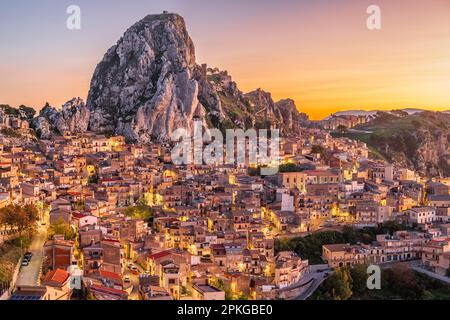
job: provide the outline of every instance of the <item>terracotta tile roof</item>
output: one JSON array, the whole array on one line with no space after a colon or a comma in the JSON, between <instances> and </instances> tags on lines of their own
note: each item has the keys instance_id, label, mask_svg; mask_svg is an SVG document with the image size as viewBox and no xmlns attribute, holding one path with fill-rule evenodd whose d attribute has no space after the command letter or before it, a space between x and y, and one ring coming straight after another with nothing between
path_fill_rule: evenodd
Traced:
<instances>
[{"instance_id":1,"label":"terracotta tile roof","mask_svg":"<svg viewBox=\"0 0 450 320\"><path fill-rule=\"evenodd\" d=\"M73 212L72 215L73 218L77 219L81 219L87 216L81 213L75 212Z\"/></svg>"},{"instance_id":2,"label":"terracotta tile roof","mask_svg":"<svg viewBox=\"0 0 450 320\"><path fill-rule=\"evenodd\" d=\"M112 244L116 243L120 243L120 241L116 238L110 238L106 236L105 237L102 241L102 243L108 244L108 243Z\"/></svg>"},{"instance_id":3,"label":"terracotta tile roof","mask_svg":"<svg viewBox=\"0 0 450 320\"><path fill-rule=\"evenodd\" d=\"M97 285L92 285L91 284L90 289L96 291L100 293L103 293L117 295L121 295L128 296L128 294L126 291L120 290L115 289Z\"/></svg>"},{"instance_id":4,"label":"terracotta tile roof","mask_svg":"<svg viewBox=\"0 0 450 320\"><path fill-rule=\"evenodd\" d=\"M106 278L113 279L118 281L122 281L121 275L116 273L103 270L100 270L100 276Z\"/></svg>"},{"instance_id":5,"label":"terracotta tile roof","mask_svg":"<svg viewBox=\"0 0 450 320\"><path fill-rule=\"evenodd\" d=\"M159 252L151 255L150 254L149 259L156 260L169 255L173 252L171 250L167 250L165 251Z\"/></svg>"},{"instance_id":6,"label":"terracotta tile roof","mask_svg":"<svg viewBox=\"0 0 450 320\"><path fill-rule=\"evenodd\" d=\"M70 275L69 273L64 270L60 269L58 269L48 272L45 278L44 283L57 283L62 285L63 284L66 282Z\"/></svg>"}]
</instances>

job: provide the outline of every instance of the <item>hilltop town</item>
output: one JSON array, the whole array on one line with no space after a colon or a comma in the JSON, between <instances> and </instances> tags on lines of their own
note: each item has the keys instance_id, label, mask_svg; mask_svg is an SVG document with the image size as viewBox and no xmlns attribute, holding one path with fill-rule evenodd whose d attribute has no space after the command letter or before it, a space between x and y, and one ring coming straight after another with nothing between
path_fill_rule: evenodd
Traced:
<instances>
[{"instance_id":1,"label":"hilltop town","mask_svg":"<svg viewBox=\"0 0 450 320\"><path fill-rule=\"evenodd\" d=\"M172 165L170 145L160 143L141 145L126 142L123 136L106 136L93 133L67 134L33 144L13 145L1 144L0 164L1 178L0 223L8 225L4 213L12 206L34 205L39 211L28 258L22 258L12 298L21 299L31 296L37 299L158 299L296 299L309 295L335 268L360 264L385 264L408 261L415 262L414 266L443 277L448 274L450 253L449 223L450 211L449 179L426 179L405 168L371 159L366 144L345 138L332 138L329 131L321 129L303 129L297 137L283 138L280 150L280 172L273 176L259 176L257 163L237 166ZM301 251L283 250L279 243L330 230L341 232L345 227L360 230L389 223L404 227L392 233L377 234L373 241L352 243L323 243L321 261ZM2 242L17 236L18 227L12 224L2 234Z\"/></svg>"},{"instance_id":2,"label":"hilltop town","mask_svg":"<svg viewBox=\"0 0 450 320\"><path fill-rule=\"evenodd\" d=\"M377 297L422 299L445 295L449 298L450 238L449 115L437 112L420 112L410 115L405 111L380 112L363 115L338 114L319 122L312 121L289 99L274 101L271 94L261 89L243 94L227 72L196 63L194 46L181 16L165 12L160 15L150 15L133 25L116 44L109 49L95 70L86 103L79 98L72 99L58 109L47 104L36 116L33 107L0 105L0 299L21 300L288 300L367 298L367 267L380 266L393 290L379 292ZM183 164L174 162L172 134L177 128L191 131L198 122L205 128L224 132L228 129L277 129L280 133L279 154L270 164L244 156L244 163ZM264 175L264 169L276 167L276 174ZM405 281L394 281L397 274L409 276ZM416 285L417 291L402 288L405 284ZM239 147L247 146L247 140L238 142ZM423 282L439 288L438 292Z\"/></svg>"}]
</instances>

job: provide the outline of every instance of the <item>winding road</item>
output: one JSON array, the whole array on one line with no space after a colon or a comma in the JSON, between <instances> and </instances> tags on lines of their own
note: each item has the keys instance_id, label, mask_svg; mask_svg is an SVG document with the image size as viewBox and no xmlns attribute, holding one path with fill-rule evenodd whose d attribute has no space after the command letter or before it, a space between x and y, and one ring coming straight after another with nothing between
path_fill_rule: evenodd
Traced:
<instances>
[{"instance_id":1,"label":"winding road","mask_svg":"<svg viewBox=\"0 0 450 320\"><path fill-rule=\"evenodd\" d=\"M324 273L314 273L309 275L311 275L311 277L312 281L308 288L304 291L298 296L293 299L294 300L305 300L311 296L314 292L322 283L327 277Z\"/></svg>"}]
</instances>

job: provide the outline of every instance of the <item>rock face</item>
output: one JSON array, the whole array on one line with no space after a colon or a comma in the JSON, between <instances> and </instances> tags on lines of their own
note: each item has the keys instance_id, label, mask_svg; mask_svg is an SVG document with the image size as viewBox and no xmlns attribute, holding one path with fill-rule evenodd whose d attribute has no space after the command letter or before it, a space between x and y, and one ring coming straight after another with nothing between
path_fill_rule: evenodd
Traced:
<instances>
[{"instance_id":1,"label":"rock face","mask_svg":"<svg viewBox=\"0 0 450 320\"><path fill-rule=\"evenodd\" d=\"M191 129L195 118L202 120L205 126L222 128L279 127L283 122L283 115L290 119L290 131L294 126L294 122L301 117L295 108L291 110L282 103L282 109L278 108L269 94L259 90L245 95L238 89L236 84L226 72L197 65L195 59L195 48L187 32L183 18L175 14L149 15L127 30L122 38L107 52L95 71L91 84L87 105L91 113L88 129L98 132L120 134L131 140L145 143L153 139L164 140L169 139L174 129L181 128Z\"/></svg>"},{"instance_id":2,"label":"rock face","mask_svg":"<svg viewBox=\"0 0 450 320\"><path fill-rule=\"evenodd\" d=\"M282 126L285 130L289 130L290 132L294 132L300 129L302 125L307 125L309 120L308 114L303 113L299 113L296 106L294 101L291 99L284 99L276 102L275 106L279 109L283 120L282 119L283 126Z\"/></svg>"},{"instance_id":3,"label":"rock face","mask_svg":"<svg viewBox=\"0 0 450 320\"><path fill-rule=\"evenodd\" d=\"M96 69L91 84L88 100L88 107L92 113L89 125L91 130L99 132L108 132L125 135L129 139L145 142L150 141L152 137L162 139L167 138L174 129L182 127L190 129L194 117L205 118L205 111L198 99L199 91L199 82L192 77L196 67L194 45L187 32L184 21L180 16L171 14L148 16L127 30L119 42L108 51Z\"/></svg>"},{"instance_id":4,"label":"rock face","mask_svg":"<svg viewBox=\"0 0 450 320\"><path fill-rule=\"evenodd\" d=\"M60 111L47 105L33 121L33 125L42 138L48 138L54 133L61 134L66 131L79 132L90 130L98 133L123 135L130 141L145 143L155 139L162 141L169 140L173 131L178 128L192 130L194 120L200 119L205 127L222 129L239 128L247 129L252 128L280 128L282 133L289 133L299 128L299 122L308 118L298 112L292 100L286 100L275 103L270 94L260 89L247 94L243 94L227 72L209 68L205 65L200 66L196 64L195 49L192 41L187 32L183 18L175 14L148 15L127 30L117 44L108 50L94 72L86 105L79 99L74 99L65 104Z\"/></svg>"},{"instance_id":5,"label":"rock face","mask_svg":"<svg viewBox=\"0 0 450 320\"><path fill-rule=\"evenodd\" d=\"M398 115L397 116L386 113L379 113L377 118L369 123L355 128L371 131L370 137L368 141L370 145L374 147L384 156L389 160L398 165L413 169L424 175L445 177L450 175L450 115L442 112L432 112L428 111L414 114Z\"/></svg>"},{"instance_id":6,"label":"rock face","mask_svg":"<svg viewBox=\"0 0 450 320\"><path fill-rule=\"evenodd\" d=\"M32 124L39 136L44 139L50 138L54 133L58 134L62 134L65 132L74 132L74 133L87 131L90 117L90 113L82 98L74 98L63 105L60 111L47 104L40 112L38 117L33 119Z\"/></svg>"}]
</instances>

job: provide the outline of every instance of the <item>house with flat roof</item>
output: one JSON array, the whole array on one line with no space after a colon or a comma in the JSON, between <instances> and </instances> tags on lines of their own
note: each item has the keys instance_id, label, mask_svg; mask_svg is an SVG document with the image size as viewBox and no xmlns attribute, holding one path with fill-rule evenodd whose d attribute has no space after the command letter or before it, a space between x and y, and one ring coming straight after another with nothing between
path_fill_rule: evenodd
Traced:
<instances>
[{"instance_id":1,"label":"house with flat roof","mask_svg":"<svg viewBox=\"0 0 450 320\"><path fill-rule=\"evenodd\" d=\"M194 300L208 300L206 301L215 300L225 300L225 292L213 286L208 284L209 285L194 284L192 287L192 296Z\"/></svg>"}]
</instances>

